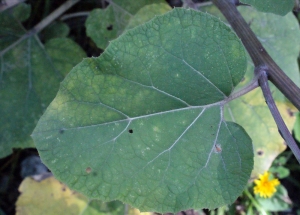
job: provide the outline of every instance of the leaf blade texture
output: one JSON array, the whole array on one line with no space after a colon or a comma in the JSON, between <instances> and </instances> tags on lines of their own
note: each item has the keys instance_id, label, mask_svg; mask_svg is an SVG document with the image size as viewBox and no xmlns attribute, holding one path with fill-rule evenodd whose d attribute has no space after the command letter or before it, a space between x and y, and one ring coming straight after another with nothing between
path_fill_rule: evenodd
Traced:
<instances>
[{"instance_id":1,"label":"leaf blade texture","mask_svg":"<svg viewBox=\"0 0 300 215\"><path fill-rule=\"evenodd\" d=\"M212 16L191 10L175 9L170 12L133 29L113 41L99 58L86 59L74 68L63 82L57 96L48 108L36 127L32 136L44 162L58 178L66 183L73 189L79 190L90 197L105 200L118 199L143 211L174 212L190 208L214 208L233 202L243 190L251 173L253 162L253 152L251 140L244 130L238 124L227 122L223 119L223 101L228 97L244 75L246 64L245 52L241 42L227 26Z\"/></svg>"},{"instance_id":2,"label":"leaf blade texture","mask_svg":"<svg viewBox=\"0 0 300 215\"><path fill-rule=\"evenodd\" d=\"M34 144L30 136L38 120L48 105L55 96L56 91L59 87L60 82L69 70L81 60L86 55L76 43L69 39L64 38L49 40L45 47L36 35L25 31L20 22L26 18L29 12L27 7L25 7L25 12L18 12L16 17L7 11L0 14L0 31L2 35L0 42L0 98L1 102L0 109L1 120L0 127L0 157L4 157L10 154L13 148L19 148L34 147Z\"/></svg>"}]
</instances>

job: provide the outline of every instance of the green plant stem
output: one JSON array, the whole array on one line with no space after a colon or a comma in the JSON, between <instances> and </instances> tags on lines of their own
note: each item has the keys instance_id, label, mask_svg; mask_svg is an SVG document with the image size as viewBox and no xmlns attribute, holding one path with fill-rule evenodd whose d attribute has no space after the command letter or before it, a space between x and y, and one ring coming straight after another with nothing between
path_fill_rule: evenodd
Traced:
<instances>
[{"instance_id":1,"label":"green plant stem","mask_svg":"<svg viewBox=\"0 0 300 215\"><path fill-rule=\"evenodd\" d=\"M272 95L268 82L268 68L266 67L258 67L260 68L256 68L255 72L259 79L258 80L267 104L276 123L278 128L278 130L282 137L285 141L295 156L299 163L300 163L300 151L298 146L295 141L284 122L280 114L273 98Z\"/></svg>"},{"instance_id":2,"label":"green plant stem","mask_svg":"<svg viewBox=\"0 0 300 215\"><path fill-rule=\"evenodd\" d=\"M256 200L254 197L253 199L253 197L248 190L249 189L245 189L244 192L249 199L251 200L251 202L258 211L260 211L260 214L265 215L267 215L266 211L264 210Z\"/></svg>"},{"instance_id":3,"label":"green plant stem","mask_svg":"<svg viewBox=\"0 0 300 215\"><path fill-rule=\"evenodd\" d=\"M235 92L232 93L228 98L224 100L224 104L228 103L229 102L246 94L249 92L250 92L259 86L258 82L258 78L256 75L247 85L241 88Z\"/></svg>"},{"instance_id":4,"label":"green plant stem","mask_svg":"<svg viewBox=\"0 0 300 215\"><path fill-rule=\"evenodd\" d=\"M211 0L217 6L228 21L236 33L240 38L249 54L256 68L259 67L266 66L269 68L268 73L268 77L271 82L293 103L298 110L300 110L300 95L300 90L297 86L280 68L274 61L266 51L262 45L241 15L235 6L240 2L237 0Z\"/></svg>"}]
</instances>

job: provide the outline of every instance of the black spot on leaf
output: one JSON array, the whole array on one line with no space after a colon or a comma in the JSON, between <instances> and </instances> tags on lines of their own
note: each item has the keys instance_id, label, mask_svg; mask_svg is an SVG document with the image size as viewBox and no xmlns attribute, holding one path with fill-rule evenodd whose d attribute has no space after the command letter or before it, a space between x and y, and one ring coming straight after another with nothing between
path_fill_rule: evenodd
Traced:
<instances>
[{"instance_id":1,"label":"black spot on leaf","mask_svg":"<svg viewBox=\"0 0 300 215\"><path fill-rule=\"evenodd\" d=\"M262 156L264 152L262 150L258 150L257 153L257 155Z\"/></svg>"},{"instance_id":2,"label":"black spot on leaf","mask_svg":"<svg viewBox=\"0 0 300 215\"><path fill-rule=\"evenodd\" d=\"M109 31L113 30L113 25L109 25L105 28Z\"/></svg>"},{"instance_id":3,"label":"black spot on leaf","mask_svg":"<svg viewBox=\"0 0 300 215\"><path fill-rule=\"evenodd\" d=\"M128 131L129 133L133 133L133 129L129 129Z\"/></svg>"}]
</instances>

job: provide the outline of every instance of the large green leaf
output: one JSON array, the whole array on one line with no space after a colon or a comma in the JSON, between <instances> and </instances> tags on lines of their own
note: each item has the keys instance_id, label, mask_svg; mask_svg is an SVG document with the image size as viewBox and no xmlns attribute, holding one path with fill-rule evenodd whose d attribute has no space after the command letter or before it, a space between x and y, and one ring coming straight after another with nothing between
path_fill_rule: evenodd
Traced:
<instances>
[{"instance_id":1,"label":"large green leaf","mask_svg":"<svg viewBox=\"0 0 300 215\"><path fill-rule=\"evenodd\" d=\"M43 161L59 179L68 184L72 189L76 189L92 198L99 198L106 201L117 199L133 205L143 211L174 212L190 208L213 208L232 203L244 189L253 167L253 152L251 140L240 125L223 120L223 104L244 75L246 61L244 49L239 39L225 24L210 15L191 10L175 9L168 13L133 29L113 41L99 58L86 59L72 70L63 82L56 97L40 120L32 135Z\"/></svg>"},{"instance_id":2,"label":"large green leaf","mask_svg":"<svg viewBox=\"0 0 300 215\"><path fill-rule=\"evenodd\" d=\"M295 3L295 0L239 0L243 3L249 4L256 8L258 10L262 12L272 13L277 14L283 16L292 11L293 8Z\"/></svg>"},{"instance_id":3,"label":"large green leaf","mask_svg":"<svg viewBox=\"0 0 300 215\"><path fill-rule=\"evenodd\" d=\"M45 109L54 97L61 81L67 72L83 58L85 54L79 46L68 38L50 40L44 47L35 34L28 33L26 37L26 32L19 22L20 18L16 17L9 11L0 14L0 33L1 31L0 46L1 50L0 55L0 98L1 102L0 109L1 120L0 127L0 157L3 157L11 153L12 148L16 148L35 147L30 136L38 120Z\"/></svg>"},{"instance_id":4,"label":"large green leaf","mask_svg":"<svg viewBox=\"0 0 300 215\"><path fill-rule=\"evenodd\" d=\"M104 9L96 9L91 12L86 22L86 31L88 36L91 37L98 47L102 49L105 49L109 42L114 39L121 34L131 19L140 9L146 5L158 3L164 3L164 0L138 0L140 1L132 0L109 0L109 6Z\"/></svg>"}]
</instances>

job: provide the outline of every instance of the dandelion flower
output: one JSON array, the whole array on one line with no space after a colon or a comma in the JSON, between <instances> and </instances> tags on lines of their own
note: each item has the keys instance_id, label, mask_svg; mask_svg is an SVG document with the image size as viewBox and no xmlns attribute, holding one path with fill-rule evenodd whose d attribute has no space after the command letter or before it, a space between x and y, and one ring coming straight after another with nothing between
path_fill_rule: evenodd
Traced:
<instances>
[{"instance_id":1,"label":"dandelion flower","mask_svg":"<svg viewBox=\"0 0 300 215\"><path fill-rule=\"evenodd\" d=\"M259 194L262 197L266 198L270 198L276 191L276 185L277 187L280 183L278 179L269 179L270 174L269 172L265 172L263 175L259 175L259 179L254 180L254 182L256 185L254 188L254 192L255 194Z\"/></svg>"}]
</instances>

